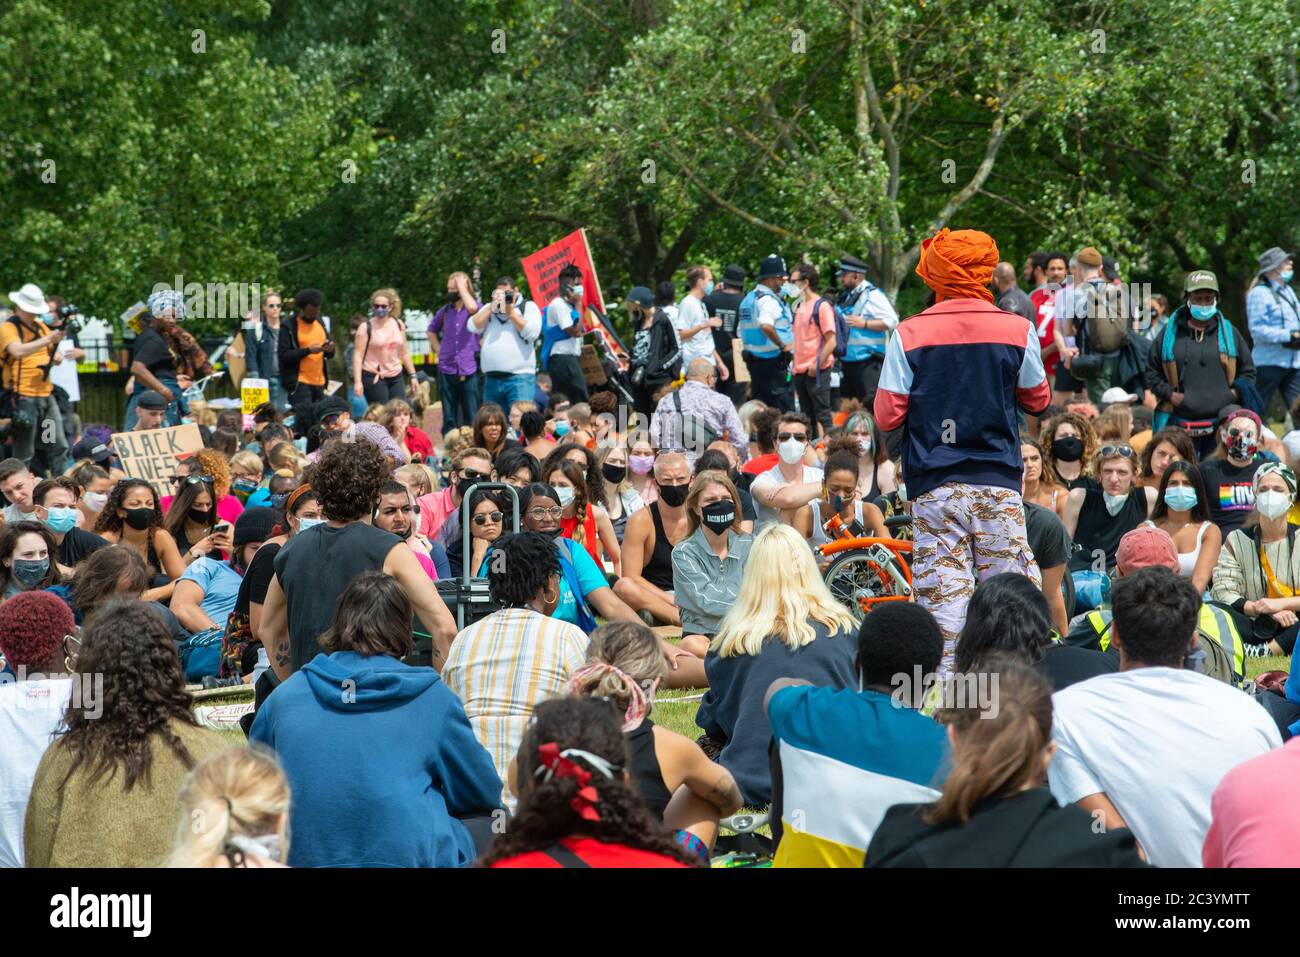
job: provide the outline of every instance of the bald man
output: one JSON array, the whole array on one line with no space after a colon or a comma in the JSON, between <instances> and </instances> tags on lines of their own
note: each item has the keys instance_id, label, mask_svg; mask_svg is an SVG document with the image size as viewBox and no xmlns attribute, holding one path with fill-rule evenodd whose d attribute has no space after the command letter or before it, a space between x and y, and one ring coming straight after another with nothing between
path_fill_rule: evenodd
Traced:
<instances>
[{"instance_id":1,"label":"bald man","mask_svg":"<svg viewBox=\"0 0 1300 957\"><path fill-rule=\"evenodd\" d=\"M1002 261L996 265L992 279L992 286L998 308L1021 316L1035 324L1035 309L1029 296L1018 287L1015 267L1010 262Z\"/></svg>"}]
</instances>

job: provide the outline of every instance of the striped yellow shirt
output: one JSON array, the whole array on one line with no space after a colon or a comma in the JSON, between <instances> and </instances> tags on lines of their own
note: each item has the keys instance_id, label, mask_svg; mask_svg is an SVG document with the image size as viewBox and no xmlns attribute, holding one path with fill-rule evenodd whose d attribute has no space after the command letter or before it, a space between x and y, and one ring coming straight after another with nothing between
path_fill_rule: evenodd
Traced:
<instances>
[{"instance_id":1,"label":"striped yellow shirt","mask_svg":"<svg viewBox=\"0 0 1300 957\"><path fill-rule=\"evenodd\" d=\"M570 674L585 663L588 644L587 635L574 625L526 609L512 608L496 612L460 631L453 643L441 677L461 700L477 739L491 755L502 781L506 783L509 764L515 756L525 728L536 704L559 696ZM514 801L508 793L503 795L513 811Z\"/></svg>"}]
</instances>

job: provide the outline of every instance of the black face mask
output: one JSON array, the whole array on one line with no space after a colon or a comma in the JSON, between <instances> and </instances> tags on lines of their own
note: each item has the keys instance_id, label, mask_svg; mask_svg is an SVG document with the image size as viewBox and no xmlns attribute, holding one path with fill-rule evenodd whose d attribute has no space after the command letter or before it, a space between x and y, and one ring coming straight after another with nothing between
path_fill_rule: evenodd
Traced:
<instances>
[{"instance_id":1,"label":"black face mask","mask_svg":"<svg viewBox=\"0 0 1300 957\"><path fill-rule=\"evenodd\" d=\"M689 484L671 486L661 486L659 489L659 496L665 503L671 507L680 507L685 503L689 490Z\"/></svg>"},{"instance_id":2,"label":"black face mask","mask_svg":"<svg viewBox=\"0 0 1300 957\"><path fill-rule=\"evenodd\" d=\"M212 509L189 508L188 517L197 524L210 524L212 516Z\"/></svg>"},{"instance_id":3,"label":"black face mask","mask_svg":"<svg viewBox=\"0 0 1300 957\"><path fill-rule=\"evenodd\" d=\"M1074 462L1079 461L1083 453L1084 446L1082 440L1076 437L1067 437L1055 440L1052 444L1052 454L1055 459L1066 462Z\"/></svg>"},{"instance_id":4,"label":"black face mask","mask_svg":"<svg viewBox=\"0 0 1300 957\"><path fill-rule=\"evenodd\" d=\"M615 485L621 484L627 476L627 466L620 467L605 463L602 467L602 474L607 481Z\"/></svg>"},{"instance_id":5,"label":"black face mask","mask_svg":"<svg viewBox=\"0 0 1300 957\"><path fill-rule=\"evenodd\" d=\"M558 527L548 531L539 531L539 533L551 539L557 539L561 536L562 528Z\"/></svg>"},{"instance_id":6,"label":"black face mask","mask_svg":"<svg viewBox=\"0 0 1300 957\"><path fill-rule=\"evenodd\" d=\"M128 526L138 531L146 530L150 526L153 516L153 509L148 508L125 509L125 521Z\"/></svg>"},{"instance_id":7,"label":"black face mask","mask_svg":"<svg viewBox=\"0 0 1300 957\"><path fill-rule=\"evenodd\" d=\"M457 291L447 292L447 303L455 303L461 300L460 293Z\"/></svg>"},{"instance_id":8,"label":"black face mask","mask_svg":"<svg viewBox=\"0 0 1300 957\"><path fill-rule=\"evenodd\" d=\"M476 484L480 484L482 480L460 479L457 483L457 495L463 500L468 494L470 489Z\"/></svg>"},{"instance_id":9,"label":"black face mask","mask_svg":"<svg viewBox=\"0 0 1300 957\"><path fill-rule=\"evenodd\" d=\"M712 503L702 509L702 520L705 527L717 534L724 534L726 530L732 527L736 517L736 511L734 503L728 500L724 500Z\"/></svg>"}]
</instances>

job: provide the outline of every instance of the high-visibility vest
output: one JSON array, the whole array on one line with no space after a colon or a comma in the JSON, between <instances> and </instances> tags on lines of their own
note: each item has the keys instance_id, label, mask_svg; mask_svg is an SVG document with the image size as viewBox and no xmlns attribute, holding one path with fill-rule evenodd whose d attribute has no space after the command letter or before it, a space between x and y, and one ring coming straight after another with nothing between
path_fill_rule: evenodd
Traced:
<instances>
[{"instance_id":1,"label":"high-visibility vest","mask_svg":"<svg viewBox=\"0 0 1300 957\"><path fill-rule=\"evenodd\" d=\"M1225 657L1236 683L1240 683L1245 677L1244 658L1244 646L1231 617L1222 608L1203 602L1200 608L1197 632L1202 638L1210 640ZM1106 651L1110 645L1111 631L1111 616L1110 612L1092 611L1087 614L1087 620L1098 635L1101 650ZM1216 648L1206 648L1207 655L1215 652Z\"/></svg>"}]
</instances>

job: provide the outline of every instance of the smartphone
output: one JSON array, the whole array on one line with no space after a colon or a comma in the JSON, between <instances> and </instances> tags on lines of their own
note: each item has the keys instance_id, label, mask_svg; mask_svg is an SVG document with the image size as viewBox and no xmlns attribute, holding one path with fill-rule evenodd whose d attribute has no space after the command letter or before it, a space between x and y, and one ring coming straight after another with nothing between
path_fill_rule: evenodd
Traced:
<instances>
[{"instance_id":1,"label":"smartphone","mask_svg":"<svg viewBox=\"0 0 1300 957\"><path fill-rule=\"evenodd\" d=\"M220 535L228 533L231 528L231 524L222 522L213 528L213 535Z\"/></svg>"}]
</instances>

